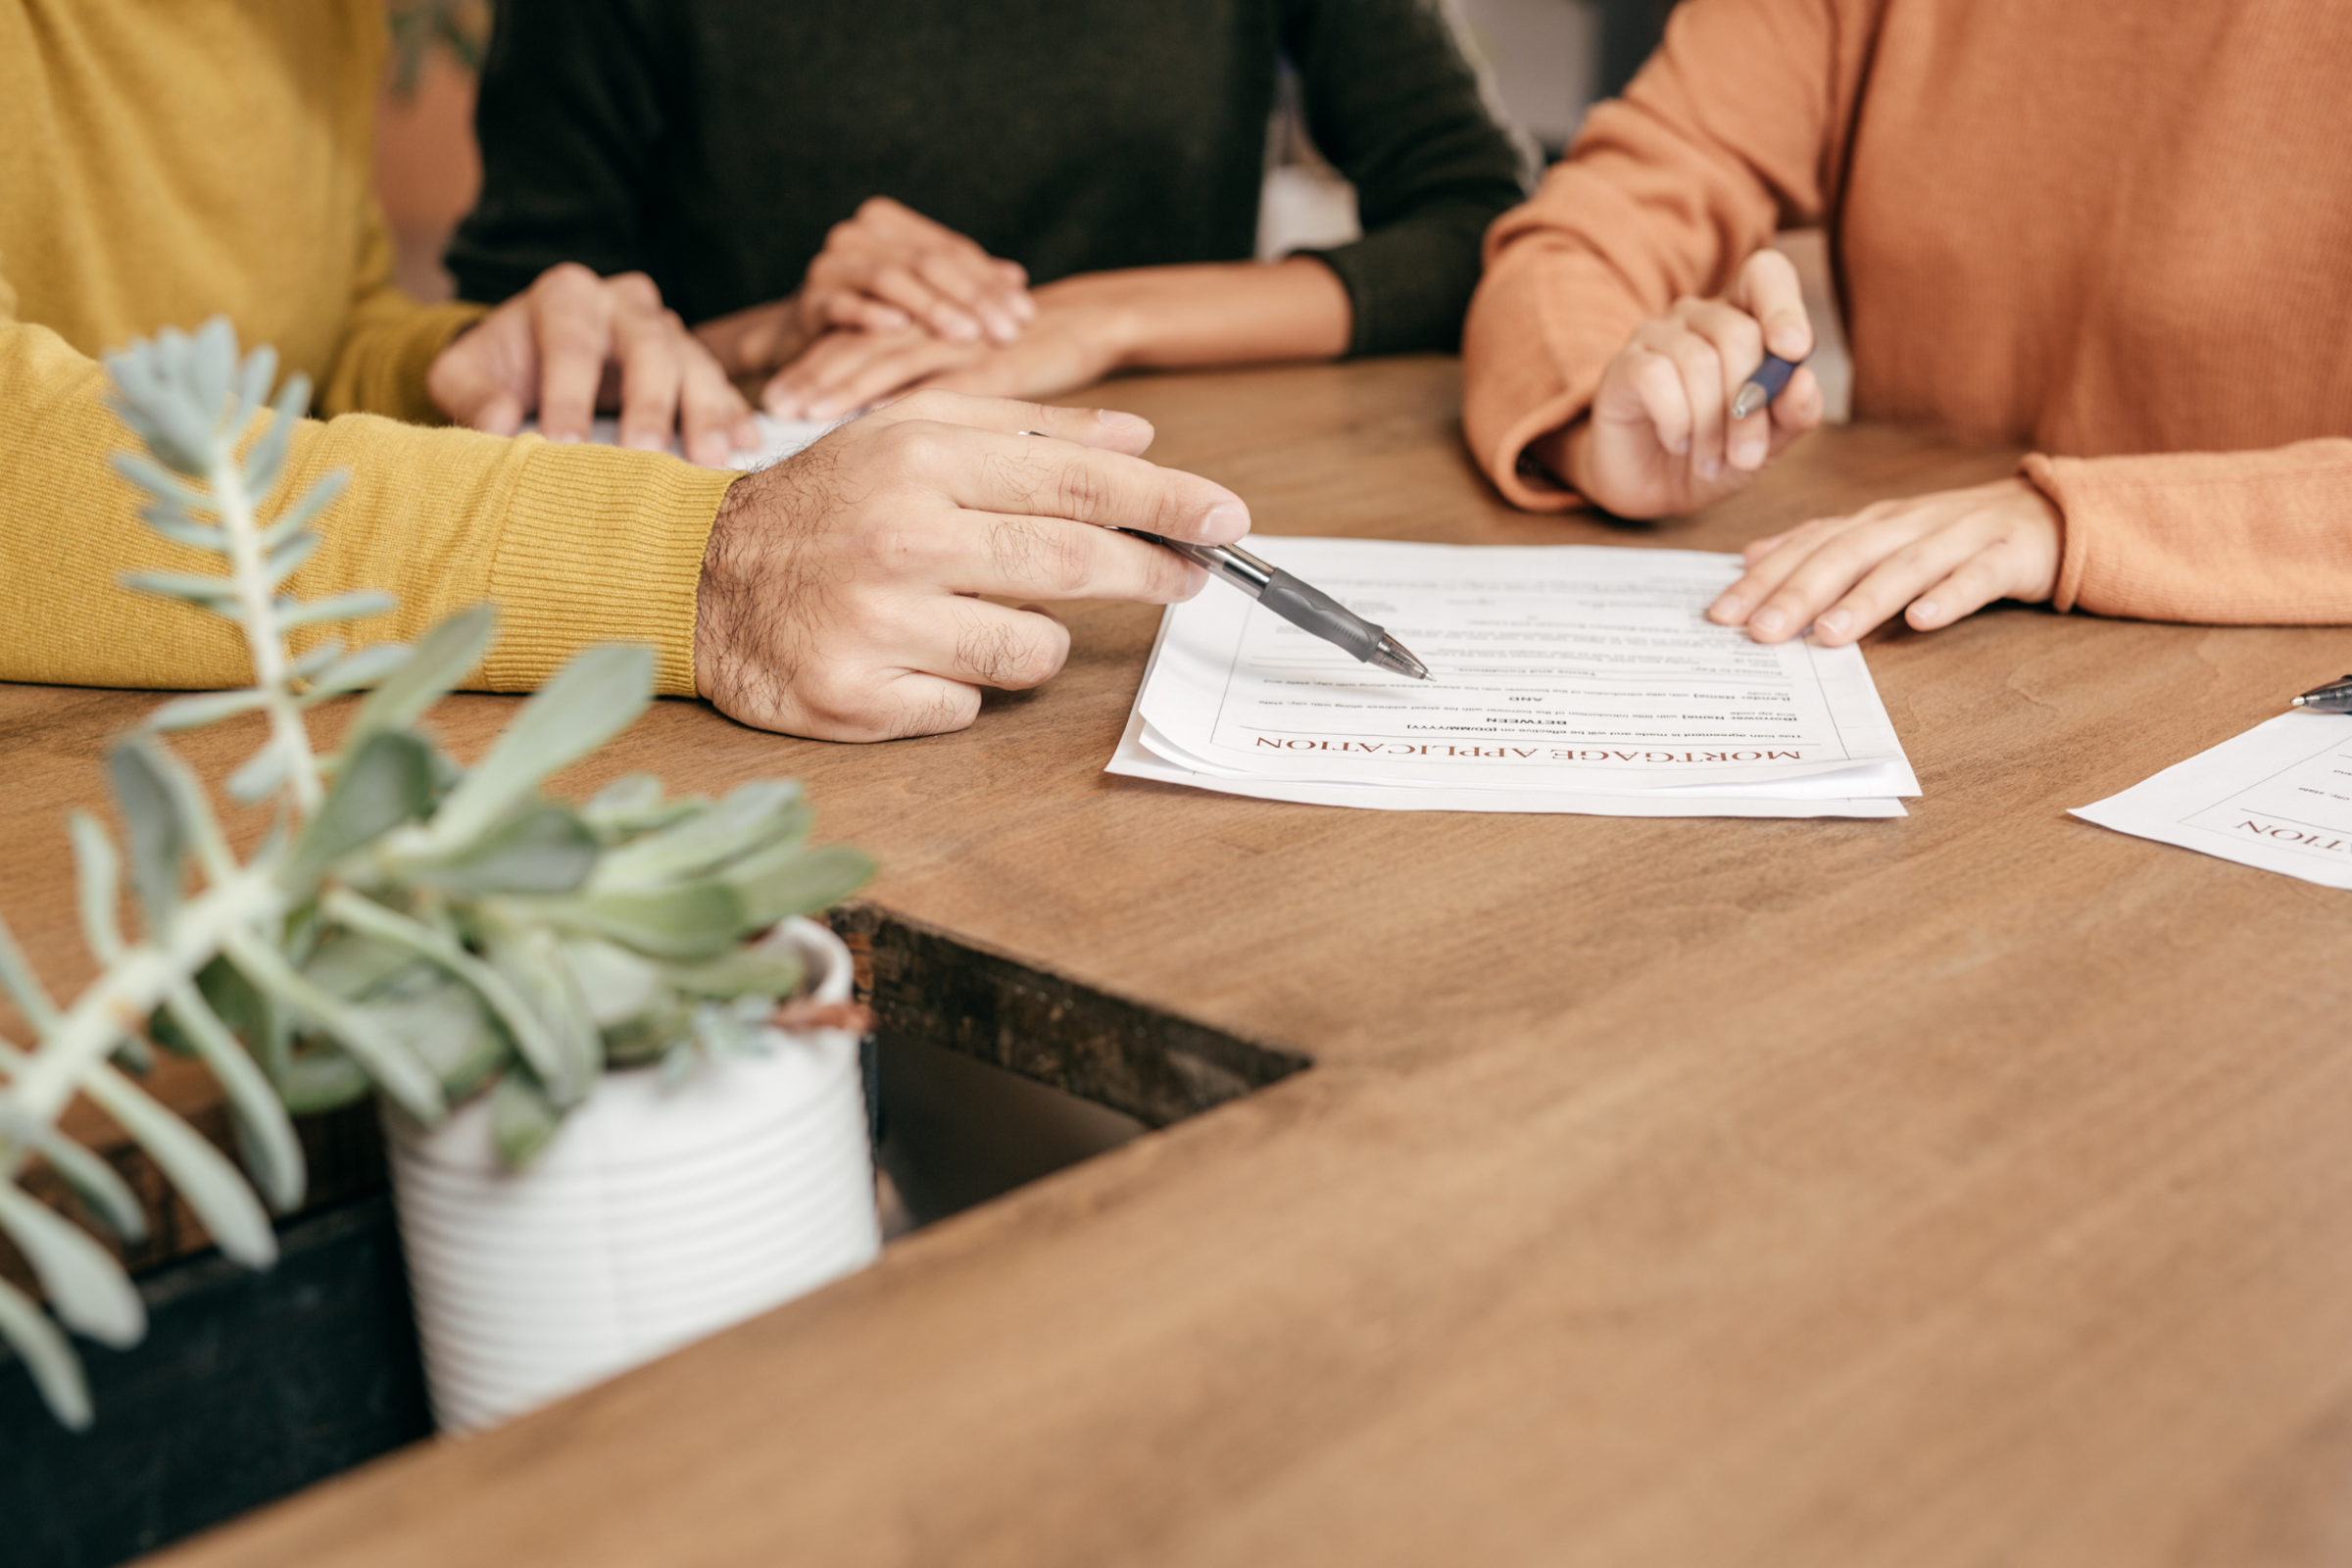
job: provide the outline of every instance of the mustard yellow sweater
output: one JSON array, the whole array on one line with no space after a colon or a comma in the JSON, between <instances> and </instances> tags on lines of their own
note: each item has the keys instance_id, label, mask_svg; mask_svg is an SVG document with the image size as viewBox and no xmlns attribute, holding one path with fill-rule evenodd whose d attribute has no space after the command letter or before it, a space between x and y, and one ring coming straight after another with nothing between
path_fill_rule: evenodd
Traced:
<instances>
[{"instance_id":1,"label":"mustard yellow sweater","mask_svg":"<svg viewBox=\"0 0 2352 1568\"><path fill-rule=\"evenodd\" d=\"M309 633L357 643L410 638L451 611L488 599L503 607L502 635L476 682L486 690L529 689L584 643L626 639L656 646L662 692L693 694L692 641L700 557L728 475L650 454L498 438L397 421L436 418L423 390L425 368L475 309L417 306L393 285L391 247L371 192L372 109L385 47L378 0L0 0L0 680L147 687L220 687L249 679L240 640L223 621L116 585L130 566L217 571L218 560L163 541L134 519L134 493L106 466L106 453L134 442L104 406L105 376L94 357L134 337L226 314L248 346L268 342L317 385L316 414L297 436L281 502L329 466L349 466L354 481L323 526L325 544L290 585L305 598L374 585L401 598L397 613Z\"/></svg>"}]
</instances>

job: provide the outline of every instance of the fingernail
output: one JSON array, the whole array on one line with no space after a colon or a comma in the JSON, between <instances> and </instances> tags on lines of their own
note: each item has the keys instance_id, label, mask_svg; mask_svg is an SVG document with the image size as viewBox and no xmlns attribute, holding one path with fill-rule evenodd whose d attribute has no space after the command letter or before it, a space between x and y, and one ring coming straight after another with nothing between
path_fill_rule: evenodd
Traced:
<instances>
[{"instance_id":1,"label":"fingernail","mask_svg":"<svg viewBox=\"0 0 2352 1568\"><path fill-rule=\"evenodd\" d=\"M1767 609L1755 613L1750 622L1751 630L1763 636L1776 636L1782 631L1786 623L1786 618L1780 611Z\"/></svg>"},{"instance_id":2,"label":"fingernail","mask_svg":"<svg viewBox=\"0 0 2352 1568\"><path fill-rule=\"evenodd\" d=\"M1186 585L1182 597L1188 600L1200 594L1206 586L1209 580L1209 574L1205 568L1196 564L1186 562Z\"/></svg>"},{"instance_id":3,"label":"fingernail","mask_svg":"<svg viewBox=\"0 0 2352 1568\"><path fill-rule=\"evenodd\" d=\"M623 436L623 444L633 449L658 452L666 450L670 443L659 433L638 431Z\"/></svg>"},{"instance_id":4,"label":"fingernail","mask_svg":"<svg viewBox=\"0 0 2352 1568\"><path fill-rule=\"evenodd\" d=\"M1840 610L1833 610L1817 617L1815 624L1818 632L1833 637L1842 637L1846 631L1850 618L1847 612Z\"/></svg>"},{"instance_id":5,"label":"fingernail","mask_svg":"<svg viewBox=\"0 0 2352 1568\"><path fill-rule=\"evenodd\" d=\"M567 444L577 444L583 439L579 434L567 432L548 434L548 439L554 442Z\"/></svg>"},{"instance_id":6,"label":"fingernail","mask_svg":"<svg viewBox=\"0 0 2352 1568\"><path fill-rule=\"evenodd\" d=\"M1710 615L1720 623L1730 625L1739 623L1743 616L1746 608L1744 600L1728 597L1720 598L1710 609Z\"/></svg>"},{"instance_id":7,"label":"fingernail","mask_svg":"<svg viewBox=\"0 0 2352 1568\"><path fill-rule=\"evenodd\" d=\"M936 328L943 336L954 342L970 342L976 340L981 334L979 325L967 317L943 313L935 320Z\"/></svg>"},{"instance_id":8,"label":"fingernail","mask_svg":"<svg viewBox=\"0 0 2352 1568\"><path fill-rule=\"evenodd\" d=\"M1742 442L1734 452L1733 461L1743 469L1755 469L1763 463L1766 448L1762 442Z\"/></svg>"},{"instance_id":9,"label":"fingernail","mask_svg":"<svg viewBox=\"0 0 2352 1568\"><path fill-rule=\"evenodd\" d=\"M1149 421L1137 416L1120 411L1103 409L1097 411L1097 419L1105 425L1115 429L1128 430L1146 427Z\"/></svg>"},{"instance_id":10,"label":"fingernail","mask_svg":"<svg viewBox=\"0 0 2352 1568\"><path fill-rule=\"evenodd\" d=\"M1935 621L1939 615L1939 610L1936 602L1929 600L1920 600L1912 608L1912 616L1917 623L1927 623Z\"/></svg>"},{"instance_id":11,"label":"fingernail","mask_svg":"<svg viewBox=\"0 0 2352 1568\"><path fill-rule=\"evenodd\" d=\"M1200 533L1200 542L1213 544L1226 544L1235 542L1246 536L1250 528L1250 516L1246 507L1237 502L1221 504L1211 509L1202 518Z\"/></svg>"}]
</instances>

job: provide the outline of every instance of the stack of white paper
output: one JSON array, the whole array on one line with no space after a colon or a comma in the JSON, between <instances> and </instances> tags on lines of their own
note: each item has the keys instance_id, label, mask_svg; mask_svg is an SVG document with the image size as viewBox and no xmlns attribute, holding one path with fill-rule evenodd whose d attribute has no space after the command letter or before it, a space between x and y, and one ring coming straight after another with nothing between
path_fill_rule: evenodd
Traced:
<instances>
[{"instance_id":1,"label":"stack of white paper","mask_svg":"<svg viewBox=\"0 0 2352 1568\"><path fill-rule=\"evenodd\" d=\"M764 414L755 414L760 444L756 450L734 452L723 466L736 470L758 470L798 453L847 420L816 421L776 419ZM618 418L607 415L592 420L590 442L602 445L618 445ZM528 420L522 427L522 433L537 433L537 420ZM672 455L682 455L674 436L669 448Z\"/></svg>"},{"instance_id":2,"label":"stack of white paper","mask_svg":"<svg viewBox=\"0 0 2352 1568\"><path fill-rule=\"evenodd\" d=\"M1268 799L1383 808L1686 816L1900 816L1919 788L1857 648L1820 649L1801 641L1767 647L1704 619L1705 607L1741 572L1739 557L1709 553L1578 546L1507 548L1253 536L1248 547L1379 623L1422 660L1435 678L1416 683L1361 664L1218 582L1167 613L1110 772Z\"/></svg>"}]
</instances>

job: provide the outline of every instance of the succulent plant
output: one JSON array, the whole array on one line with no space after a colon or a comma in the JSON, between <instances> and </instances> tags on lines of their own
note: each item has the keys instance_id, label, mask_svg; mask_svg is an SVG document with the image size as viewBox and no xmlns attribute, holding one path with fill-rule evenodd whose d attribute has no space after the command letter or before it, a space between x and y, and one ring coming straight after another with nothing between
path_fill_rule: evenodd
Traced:
<instances>
[{"instance_id":1,"label":"succulent plant","mask_svg":"<svg viewBox=\"0 0 2352 1568\"><path fill-rule=\"evenodd\" d=\"M488 606L454 614L414 645L287 647L295 628L384 613L394 601L371 592L302 603L280 587L319 544L315 524L346 483L342 470L324 475L266 526L261 520L310 391L296 374L268 406L276 358L266 346L240 359L232 328L217 318L192 335L169 330L108 359L117 411L146 447L113 461L149 499L140 515L162 537L225 558L226 575L143 571L124 583L220 614L243 629L255 684L170 700L111 749L107 764L128 855L91 814L73 813L83 935L103 971L75 1000L58 1004L0 925L0 980L36 1037L29 1048L0 1040L0 1227L26 1259L56 1316L0 1279L0 1325L60 1420L79 1428L93 1417L86 1384L65 1329L121 1347L144 1335L141 1300L112 1251L16 1184L28 1160L46 1160L100 1224L132 1241L145 1229L140 1203L107 1161L58 1129L64 1107L85 1094L140 1144L232 1259L263 1268L276 1255L269 1213L300 1204L306 1172L288 1112L327 1108L376 1091L418 1123L437 1124L455 1102L487 1093L498 1150L511 1165L528 1162L609 1065L658 1064L682 1073L703 1054L765 1049L767 1016L802 985L797 959L752 941L787 915L822 910L866 881L872 863L854 848L808 846L809 810L796 783L753 781L719 801L668 799L651 776L625 777L579 806L547 798L541 782L620 733L651 701L652 653L632 646L584 650L522 707L477 765L460 767L417 721L479 662L495 632ZM266 719L265 740L225 786L239 802L274 805L274 825L249 858L234 854L205 788L163 736L251 712ZM245 1173L138 1086L149 1043L202 1059L222 1086ZM306 710L363 690L334 752L314 751ZM117 917L125 858L140 931L124 935Z\"/></svg>"}]
</instances>

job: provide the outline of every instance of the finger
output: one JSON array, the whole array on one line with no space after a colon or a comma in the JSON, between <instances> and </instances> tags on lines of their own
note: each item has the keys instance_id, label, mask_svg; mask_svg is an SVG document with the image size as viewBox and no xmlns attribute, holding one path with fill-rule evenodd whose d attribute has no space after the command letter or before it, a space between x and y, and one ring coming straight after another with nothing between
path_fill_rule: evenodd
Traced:
<instances>
[{"instance_id":1,"label":"finger","mask_svg":"<svg viewBox=\"0 0 2352 1568\"><path fill-rule=\"evenodd\" d=\"M1854 587L1813 619L1815 641L1824 646L1840 646L1861 637L1985 550L1990 541L1985 531L1968 528L1963 522L1936 527L1893 551L1866 573Z\"/></svg>"},{"instance_id":2,"label":"finger","mask_svg":"<svg viewBox=\"0 0 2352 1568\"><path fill-rule=\"evenodd\" d=\"M1721 473L1724 459L1723 438L1729 397L1723 385L1724 370L1720 355L1704 338L1687 330L1677 335L1665 351L1681 380L1689 411L1688 460L1692 472L1702 479L1713 480Z\"/></svg>"},{"instance_id":3,"label":"finger","mask_svg":"<svg viewBox=\"0 0 2352 1568\"><path fill-rule=\"evenodd\" d=\"M1853 590L1870 572L1943 520L1940 508L1903 512L1829 535L1787 572L1783 581L1747 619L1749 634L1760 642L1779 642L1803 631L1835 603Z\"/></svg>"},{"instance_id":4,"label":"finger","mask_svg":"<svg viewBox=\"0 0 2352 1568\"><path fill-rule=\"evenodd\" d=\"M1025 269L1018 263L1003 259L994 259L992 264L1004 287L1007 307L1025 323L1036 318L1036 307L1028 288L1028 275Z\"/></svg>"},{"instance_id":5,"label":"finger","mask_svg":"<svg viewBox=\"0 0 2352 1568\"><path fill-rule=\"evenodd\" d=\"M1731 420L1728 412L1735 403L1739 389L1764 361L1763 328L1748 313L1722 301L1688 301L1678 304L1676 313L1689 330L1708 342L1716 352L1722 379L1725 460L1736 469L1751 472L1762 466L1768 455L1771 419L1762 408L1742 419Z\"/></svg>"},{"instance_id":6,"label":"finger","mask_svg":"<svg viewBox=\"0 0 2352 1568\"><path fill-rule=\"evenodd\" d=\"M584 440L589 435L596 398L612 347L610 299L597 278L584 268L564 263L543 274L530 292L532 320L541 368L536 397L541 432L556 440Z\"/></svg>"},{"instance_id":7,"label":"finger","mask_svg":"<svg viewBox=\"0 0 2352 1568\"><path fill-rule=\"evenodd\" d=\"M1040 436L1138 457L1150 447L1155 432L1149 421L1131 413L1098 408L1068 408L1019 400L975 397L950 392L921 392L891 404L866 416L877 427L903 422L921 421L966 427L1007 435L1035 432Z\"/></svg>"},{"instance_id":8,"label":"finger","mask_svg":"<svg viewBox=\"0 0 2352 1568\"><path fill-rule=\"evenodd\" d=\"M867 363L912 341L928 341L928 335L906 332L885 336L854 331L838 331L825 334L771 379L770 390L780 389L782 404L771 398L770 409L784 416L802 416L824 391L855 376Z\"/></svg>"},{"instance_id":9,"label":"finger","mask_svg":"<svg viewBox=\"0 0 2352 1568\"><path fill-rule=\"evenodd\" d=\"M906 662L924 672L968 685L1009 690L1030 689L1047 681L1063 666L1071 643L1067 629L1052 617L1005 608L977 599L916 600L924 618L921 624L901 628Z\"/></svg>"},{"instance_id":10,"label":"finger","mask_svg":"<svg viewBox=\"0 0 2352 1568\"><path fill-rule=\"evenodd\" d=\"M1793 265L1785 254L1768 247L1753 254L1741 269L1728 297L1730 303L1743 310L1761 324L1764 344L1772 352L1791 362L1807 359L1814 351L1814 334L1804 305L1801 284Z\"/></svg>"},{"instance_id":11,"label":"finger","mask_svg":"<svg viewBox=\"0 0 2352 1568\"><path fill-rule=\"evenodd\" d=\"M760 443L759 430L749 406L713 357L685 352L678 416L681 449L689 460L706 466L723 466L734 452L756 450Z\"/></svg>"},{"instance_id":12,"label":"finger","mask_svg":"<svg viewBox=\"0 0 2352 1568\"><path fill-rule=\"evenodd\" d=\"M646 311L626 302L616 309L612 325L613 353L620 369L620 400L618 427L619 444L641 450L667 452L677 429L683 366L679 342L682 333L665 311Z\"/></svg>"},{"instance_id":13,"label":"finger","mask_svg":"<svg viewBox=\"0 0 2352 1568\"><path fill-rule=\"evenodd\" d=\"M519 397L495 371L493 363L506 358L528 366L533 356L527 315L516 309L501 308L444 349L427 370L427 390L437 408L456 424L509 437L516 432L527 411ZM501 356L498 340L501 336L521 340L508 345L511 353Z\"/></svg>"},{"instance_id":14,"label":"finger","mask_svg":"<svg viewBox=\"0 0 2352 1568\"><path fill-rule=\"evenodd\" d=\"M1595 395L1593 419L1596 424L1647 424L1661 450L1679 457L1689 453L1692 420L1689 400L1680 372L1669 357L1634 344L1612 361Z\"/></svg>"},{"instance_id":15,"label":"finger","mask_svg":"<svg viewBox=\"0 0 2352 1568\"><path fill-rule=\"evenodd\" d=\"M982 325L978 318L933 288L927 280L908 266L891 262L876 269L862 282L866 293L906 312L912 318L946 340L972 343L982 336Z\"/></svg>"},{"instance_id":16,"label":"finger","mask_svg":"<svg viewBox=\"0 0 2352 1568\"><path fill-rule=\"evenodd\" d=\"M1249 529L1249 510L1231 491L1196 475L1155 466L1126 454L1066 442L910 421L899 427L908 467L962 507L979 512L1061 518L1109 527L1125 527L1195 543L1220 544L1238 541ZM920 393L926 399L955 397L955 393Z\"/></svg>"},{"instance_id":17,"label":"finger","mask_svg":"<svg viewBox=\"0 0 2352 1568\"><path fill-rule=\"evenodd\" d=\"M1825 400L1818 380L1808 366L1795 371L1780 397L1772 402L1764 413L1750 417L1769 419L1769 456L1776 457L1798 438L1819 425L1825 416Z\"/></svg>"},{"instance_id":18,"label":"finger","mask_svg":"<svg viewBox=\"0 0 2352 1568\"><path fill-rule=\"evenodd\" d=\"M2012 569L2006 558L2014 547L2005 541L1971 555L1957 568L1921 592L1910 606L1905 617L1913 628L1924 631L1945 626L2014 592Z\"/></svg>"},{"instance_id":19,"label":"finger","mask_svg":"<svg viewBox=\"0 0 2352 1568\"><path fill-rule=\"evenodd\" d=\"M962 361L975 350L969 345L950 343L920 333L903 336L898 347L856 363L805 400L808 418L832 418L870 406L908 389L925 377Z\"/></svg>"},{"instance_id":20,"label":"finger","mask_svg":"<svg viewBox=\"0 0 2352 1568\"><path fill-rule=\"evenodd\" d=\"M988 514L966 511L953 514L953 524L893 538L893 564L907 575L962 593L1037 601L1118 600L1162 604L1188 600L1205 586L1206 572L1170 549L1088 523L1039 514Z\"/></svg>"},{"instance_id":21,"label":"finger","mask_svg":"<svg viewBox=\"0 0 2352 1568\"><path fill-rule=\"evenodd\" d=\"M902 310L866 295L844 289L831 289L823 292L812 304L812 312L820 327L840 327L879 333L897 332L913 326L913 320Z\"/></svg>"},{"instance_id":22,"label":"finger","mask_svg":"<svg viewBox=\"0 0 2352 1568\"><path fill-rule=\"evenodd\" d=\"M956 249L933 251L917 258L915 265L920 275L939 293L952 299L980 323L989 340L1005 345L1018 337L1021 324L1002 303L994 272L984 252L967 243Z\"/></svg>"},{"instance_id":23,"label":"finger","mask_svg":"<svg viewBox=\"0 0 2352 1568\"><path fill-rule=\"evenodd\" d=\"M1751 612L1794 573L1823 542L1860 523L1869 513L1846 516L1817 519L1748 546L1747 570L1710 606L1709 616L1719 624L1740 625L1748 623Z\"/></svg>"}]
</instances>

